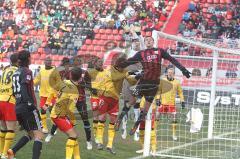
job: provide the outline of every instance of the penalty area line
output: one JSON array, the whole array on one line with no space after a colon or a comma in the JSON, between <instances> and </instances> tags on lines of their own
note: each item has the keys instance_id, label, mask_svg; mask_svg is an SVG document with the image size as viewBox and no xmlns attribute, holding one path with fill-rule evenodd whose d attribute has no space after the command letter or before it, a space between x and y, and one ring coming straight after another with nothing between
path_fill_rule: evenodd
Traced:
<instances>
[{"instance_id":1,"label":"penalty area line","mask_svg":"<svg viewBox=\"0 0 240 159\"><path fill-rule=\"evenodd\" d=\"M157 150L156 156L161 156L165 157L163 156L167 157L166 154L161 154L163 153L167 153L174 150L179 149L190 146L203 142L204 142L216 139L221 139L221 137L228 135L230 135L236 133L240 131L240 129L237 129L237 130L221 134L214 137L212 139L204 138L200 140L194 142L188 143L181 145L169 148L164 150L158 151ZM171 156L171 158L175 158L190 159L190 158L192 159L192 157L188 158L190 157L179 156L171 155L169 155L169 157ZM143 157L145 156L140 155L142 156L133 157L128 159L142 159L150 156ZM194 158L197 159L202 159L200 158Z\"/></svg>"}]
</instances>

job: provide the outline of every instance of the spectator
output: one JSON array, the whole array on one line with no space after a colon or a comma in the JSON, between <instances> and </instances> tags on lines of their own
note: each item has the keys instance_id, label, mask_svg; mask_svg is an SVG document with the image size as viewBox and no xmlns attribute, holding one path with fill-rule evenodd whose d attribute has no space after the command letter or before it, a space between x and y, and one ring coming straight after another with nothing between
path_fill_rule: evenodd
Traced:
<instances>
[{"instance_id":1,"label":"spectator","mask_svg":"<svg viewBox=\"0 0 240 159\"><path fill-rule=\"evenodd\" d=\"M197 68L194 68L192 71L192 76L201 76L201 70Z\"/></svg>"},{"instance_id":2,"label":"spectator","mask_svg":"<svg viewBox=\"0 0 240 159\"><path fill-rule=\"evenodd\" d=\"M228 69L225 76L228 78L236 78L237 77L237 73L233 70L229 69L229 71Z\"/></svg>"}]
</instances>

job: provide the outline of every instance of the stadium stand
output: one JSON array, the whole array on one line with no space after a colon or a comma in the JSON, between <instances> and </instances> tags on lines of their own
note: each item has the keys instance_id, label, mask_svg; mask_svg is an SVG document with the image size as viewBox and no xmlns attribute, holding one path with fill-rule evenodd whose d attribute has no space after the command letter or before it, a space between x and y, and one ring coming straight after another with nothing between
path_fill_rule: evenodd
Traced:
<instances>
[{"instance_id":1,"label":"stadium stand","mask_svg":"<svg viewBox=\"0 0 240 159\"><path fill-rule=\"evenodd\" d=\"M141 5L138 1L129 2L125 0L123 1L118 0L94 1L81 0L81 1L66 0L62 1L52 0L42 1L22 0L20 1L2 1L0 4L0 15L1 23L0 36L1 40L0 44L1 48L1 61L6 61L6 57L13 52L18 50L25 49L29 50L33 55L33 61L37 64L42 64L42 60L47 54L51 54L54 59L60 59L64 56L72 56L88 52L100 56L105 51L106 51L104 47L106 40L112 40L118 43L121 42L124 28L122 26L122 22L126 22L126 26L138 21L142 31L142 35L146 35L145 31L152 31L153 29L160 30L164 24L176 1L169 0L155 1L142 1ZM59 65L58 60L54 64Z\"/></svg>"}]
</instances>

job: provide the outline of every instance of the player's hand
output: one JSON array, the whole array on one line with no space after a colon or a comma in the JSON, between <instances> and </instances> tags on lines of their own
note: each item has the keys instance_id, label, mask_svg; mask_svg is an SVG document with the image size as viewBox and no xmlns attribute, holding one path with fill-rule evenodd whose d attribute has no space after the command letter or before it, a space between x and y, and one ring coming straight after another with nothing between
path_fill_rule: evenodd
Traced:
<instances>
[{"instance_id":1,"label":"player's hand","mask_svg":"<svg viewBox=\"0 0 240 159\"><path fill-rule=\"evenodd\" d=\"M156 99L155 101L157 106L160 106L161 104L161 100L160 99Z\"/></svg>"},{"instance_id":2,"label":"player's hand","mask_svg":"<svg viewBox=\"0 0 240 159\"><path fill-rule=\"evenodd\" d=\"M136 71L129 71L128 74L131 75L136 75Z\"/></svg>"},{"instance_id":3,"label":"player's hand","mask_svg":"<svg viewBox=\"0 0 240 159\"><path fill-rule=\"evenodd\" d=\"M182 109L185 109L185 102L182 102L181 105Z\"/></svg>"},{"instance_id":4,"label":"player's hand","mask_svg":"<svg viewBox=\"0 0 240 159\"><path fill-rule=\"evenodd\" d=\"M182 72L182 73L185 77L190 78L191 76L190 77L191 72L190 72L186 69L185 68Z\"/></svg>"}]
</instances>

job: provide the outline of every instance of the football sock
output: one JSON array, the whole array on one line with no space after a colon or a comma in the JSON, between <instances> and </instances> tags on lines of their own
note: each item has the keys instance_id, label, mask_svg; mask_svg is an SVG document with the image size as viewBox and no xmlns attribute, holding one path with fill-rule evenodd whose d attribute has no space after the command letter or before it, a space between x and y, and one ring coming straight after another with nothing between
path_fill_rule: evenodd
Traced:
<instances>
[{"instance_id":1,"label":"football sock","mask_svg":"<svg viewBox=\"0 0 240 159\"><path fill-rule=\"evenodd\" d=\"M109 123L108 132L108 142L107 147L112 148L114 138L115 134L114 124L113 123Z\"/></svg>"},{"instance_id":2,"label":"football sock","mask_svg":"<svg viewBox=\"0 0 240 159\"><path fill-rule=\"evenodd\" d=\"M45 114L40 114L41 118L42 124L43 129L48 130L47 123L47 115Z\"/></svg>"},{"instance_id":3,"label":"football sock","mask_svg":"<svg viewBox=\"0 0 240 159\"><path fill-rule=\"evenodd\" d=\"M140 129L139 132L139 140L143 148L144 141L144 137L145 131L144 129Z\"/></svg>"},{"instance_id":4,"label":"football sock","mask_svg":"<svg viewBox=\"0 0 240 159\"><path fill-rule=\"evenodd\" d=\"M31 137L29 136L23 136L23 137L19 139L19 140L12 149L14 153L15 155L16 153L16 152L28 143L31 139Z\"/></svg>"},{"instance_id":5,"label":"football sock","mask_svg":"<svg viewBox=\"0 0 240 159\"><path fill-rule=\"evenodd\" d=\"M103 139L104 129L105 123L104 125L105 121L99 121L97 131L97 141L101 144L103 144Z\"/></svg>"},{"instance_id":6,"label":"football sock","mask_svg":"<svg viewBox=\"0 0 240 159\"><path fill-rule=\"evenodd\" d=\"M40 140L35 140L33 145L33 149L32 152L33 150L32 159L39 159L41 154L42 146L42 141Z\"/></svg>"},{"instance_id":7,"label":"football sock","mask_svg":"<svg viewBox=\"0 0 240 159\"><path fill-rule=\"evenodd\" d=\"M87 141L91 141L91 128L90 124L88 120L83 120L85 133L86 135L86 139Z\"/></svg>"},{"instance_id":8,"label":"football sock","mask_svg":"<svg viewBox=\"0 0 240 159\"><path fill-rule=\"evenodd\" d=\"M51 129L50 134L53 136L57 129L57 126L54 124L53 124Z\"/></svg>"},{"instance_id":9,"label":"football sock","mask_svg":"<svg viewBox=\"0 0 240 159\"><path fill-rule=\"evenodd\" d=\"M152 151L156 152L157 145L156 132L154 128L152 131L151 129L151 147Z\"/></svg>"},{"instance_id":10,"label":"football sock","mask_svg":"<svg viewBox=\"0 0 240 159\"><path fill-rule=\"evenodd\" d=\"M11 147L11 146L13 142L13 140L15 136L15 132L12 130L8 130L5 132L7 132L5 136L5 139L4 148L2 153L5 157L7 154L8 149Z\"/></svg>"},{"instance_id":11,"label":"football sock","mask_svg":"<svg viewBox=\"0 0 240 159\"><path fill-rule=\"evenodd\" d=\"M95 139L96 137L96 136L98 125L98 120L93 120L93 132Z\"/></svg>"},{"instance_id":12,"label":"football sock","mask_svg":"<svg viewBox=\"0 0 240 159\"><path fill-rule=\"evenodd\" d=\"M7 132L5 130L1 130L0 133L0 154L4 153L3 152L5 141L5 137Z\"/></svg>"},{"instance_id":13,"label":"football sock","mask_svg":"<svg viewBox=\"0 0 240 159\"><path fill-rule=\"evenodd\" d=\"M72 159L72 156L75 148L76 142L76 138L68 138L68 139L66 143L66 159Z\"/></svg>"},{"instance_id":14,"label":"football sock","mask_svg":"<svg viewBox=\"0 0 240 159\"><path fill-rule=\"evenodd\" d=\"M80 159L80 154L79 145L77 141L76 142L74 148L74 159Z\"/></svg>"}]
</instances>

